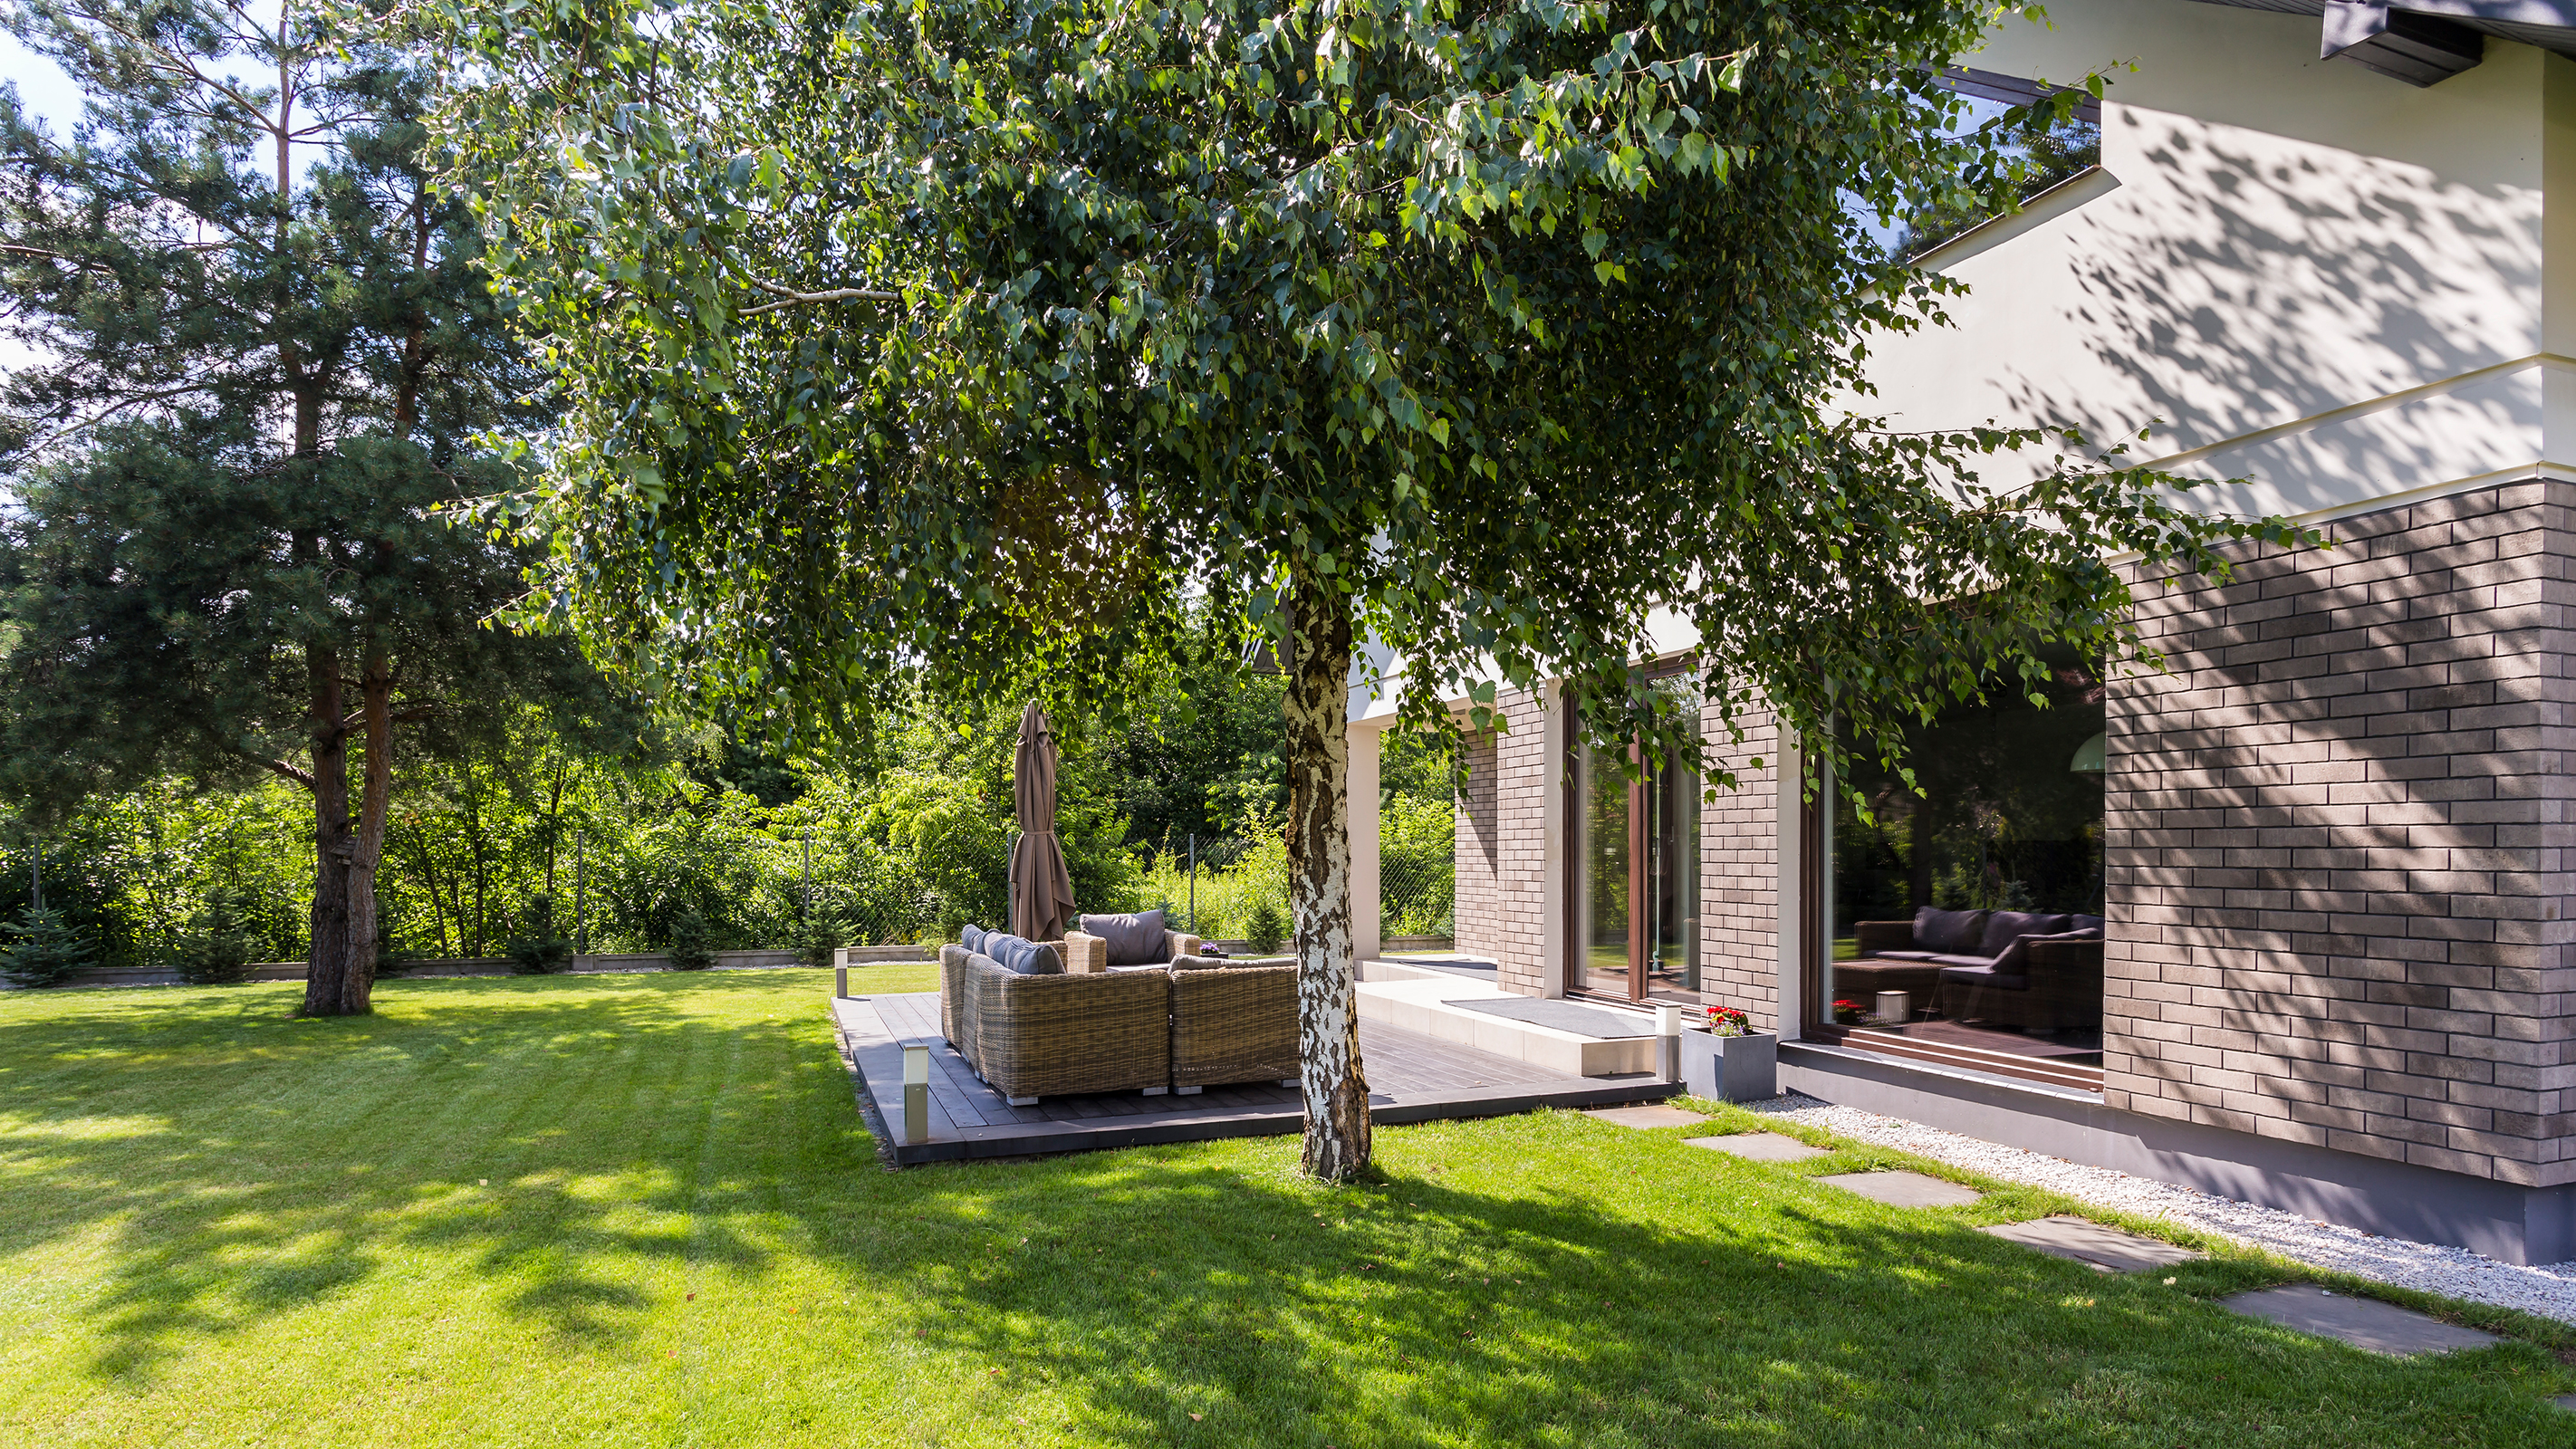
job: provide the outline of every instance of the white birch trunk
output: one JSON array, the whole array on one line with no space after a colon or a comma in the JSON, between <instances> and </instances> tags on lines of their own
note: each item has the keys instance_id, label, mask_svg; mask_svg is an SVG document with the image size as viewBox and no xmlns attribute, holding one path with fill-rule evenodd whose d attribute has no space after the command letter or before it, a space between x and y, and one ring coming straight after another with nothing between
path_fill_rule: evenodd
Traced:
<instances>
[{"instance_id":1,"label":"white birch trunk","mask_svg":"<svg viewBox=\"0 0 2576 1449\"><path fill-rule=\"evenodd\" d=\"M1371 1160L1371 1124L1357 1032L1354 941L1351 914L1352 863L1346 808L1348 781L1347 701L1353 632L1348 600L1319 579L1291 569L1289 686L1285 705L1289 786L1290 907L1298 959L1301 1082L1305 1119L1303 1170L1319 1179L1339 1182L1365 1170Z\"/></svg>"}]
</instances>

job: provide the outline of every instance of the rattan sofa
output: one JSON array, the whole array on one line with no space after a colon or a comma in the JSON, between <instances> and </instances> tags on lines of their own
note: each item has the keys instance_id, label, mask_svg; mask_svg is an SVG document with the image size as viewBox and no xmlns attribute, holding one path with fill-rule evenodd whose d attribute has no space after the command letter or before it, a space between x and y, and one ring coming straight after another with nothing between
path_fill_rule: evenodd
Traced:
<instances>
[{"instance_id":1,"label":"rattan sofa","mask_svg":"<svg viewBox=\"0 0 2576 1449\"><path fill-rule=\"evenodd\" d=\"M941 951L941 1024L946 1038L981 1079L1015 1105L1031 1105L1044 1096L1121 1091L1197 1093L1208 1086L1273 1081L1292 1084L1298 1073L1297 970L1293 964L1248 966L1217 958L1182 957L1167 967L1124 968L1105 972L1023 975L954 943Z\"/></svg>"},{"instance_id":2,"label":"rattan sofa","mask_svg":"<svg viewBox=\"0 0 2576 1449\"><path fill-rule=\"evenodd\" d=\"M1020 974L973 953L961 966L956 1028L965 1038L951 1037L988 1085L1016 1106L1032 1105L1043 1096L1139 1090L1151 1095L1168 1091L1171 1080L1170 978L1168 972Z\"/></svg>"},{"instance_id":3,"label":"rattan sofa","mask_svg":"<svg viewBox=\"0 0 2576 1449\"><path fill-rule=\"evenodd\" d=\"M1293 965L1241 966L1219 959L1185 957L1175 960L1170 971L1171 1030L1170 1069L1174 1091L1187 1095L1209 1086L1268 1081L1292 1084L1299 1074L1297 967Z\"/></svg>"}]
</instances>

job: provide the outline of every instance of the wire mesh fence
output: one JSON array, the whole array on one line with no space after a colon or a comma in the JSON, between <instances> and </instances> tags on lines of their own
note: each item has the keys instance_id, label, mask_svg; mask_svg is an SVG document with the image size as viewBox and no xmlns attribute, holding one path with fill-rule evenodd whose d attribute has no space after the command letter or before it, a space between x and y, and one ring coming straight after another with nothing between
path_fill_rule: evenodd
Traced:
<instances>
[{"instance_id":1,"label":"wire mesh fence","mask_svg":"<svg viewBox=\"0 0 2576 1449\"><path fill-rule=\"evenodd\" d=\"M1158 855L1146 872L1146 907L1160 907L1191 932L1213 939L1256 939L1264 908L1286 921L1289 874L1284 839L1266 834L1184 838ZM1447 799L1399 796L1381 812L1378 877L1384 935L1449 937L1454 934L1455 870L1453 808Z\"/></svg>"}]
</instances>

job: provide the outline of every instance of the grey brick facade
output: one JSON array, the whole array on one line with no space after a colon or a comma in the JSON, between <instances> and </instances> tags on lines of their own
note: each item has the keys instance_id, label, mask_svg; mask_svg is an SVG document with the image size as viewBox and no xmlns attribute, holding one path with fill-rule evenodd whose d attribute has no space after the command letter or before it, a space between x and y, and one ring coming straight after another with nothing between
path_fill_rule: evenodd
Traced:
<instances>
[{"instance_id":1,"label":"grey brick facade","mask_svg":"<svg viewBox=\"0 0 2576 1449\"><path fill-rule=\"evenodd\" d=\"M1768 714L1744 720L1745 740L1728 743L1712 712L1706 727L1714 760L1735 772L1737 788L1702 806L1702 995L1712 1002L1743 1008L1761 1031L1779 1029L1778 872L1781 836L1778 805L1779 755L1776 725Z\"/></svg>"},{"instance_id":2,"label":"grey brick facade","mask_svg":"<svg viewBox=\"0 0 2576 1449\"><path fill-rule=\"evenodd\" d=\"M1546 711L1541 700L1529 691L1503 691L1497 702L1507 728L1469 741L1470 781L1457 800L1456 856L1458 879L1454 935L1457 949L1496 960L1503 988L1534 995L1546 994L1551 978L1545 963L1547 884L1546 812L1548 792L1559 787L1559 772L1549 759Z\"/></svg>"},{"instance_id":3,"label":"grey brick facade","mask_svg":"<svg viewBox=\"0 0 2576 1449\"><path fill-rule=\"evenodd\" d=\"M2570 621L2571 485L2531 481L2391 508L2332 524L2337 548L2249 558L2229 586L2137 587L2141 635L2168 657L2168 672L2115 679L2108 698L2106 1106L2525 1185L2576 1181L2569 1131L2576 1090L2576 977L2566 905L2574 861Z\"/></svg>"},{"instance_id":4,"label":"grey brick facade","mask_svg":"<svg viewBox=\"0 0 2576 1449\"><path fill-rule=\"evenodd\" d=\"M1455 859L1456 873L1453 937L1456 950L1477 956L1498 957L1502 947L1502 901L1500 890L1499 784L1496 772L1497 736L1487 733L1468 737L1464 747L1467 778L1455 797Z\"/></svg>"}]
</instances>

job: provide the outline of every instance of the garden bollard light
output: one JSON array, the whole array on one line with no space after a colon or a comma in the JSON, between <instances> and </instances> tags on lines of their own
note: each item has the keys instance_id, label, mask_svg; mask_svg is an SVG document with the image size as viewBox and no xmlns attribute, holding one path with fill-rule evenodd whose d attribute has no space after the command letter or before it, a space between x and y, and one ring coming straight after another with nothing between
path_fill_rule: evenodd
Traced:
<instances>
[{"instance_id":1,"label":"garden bollard light","mask_svg":"<svg viewBox=\"0 0 2576 1449\"><path fill-rule=\"evenodd\" d=\"M909 1145L920 1145L928 1140L928 1095L930 1052L926 1045L908 1044L904 1048L904 1074L903 1141Z\"/></svg>"},{"instance_id":2,"label":"garden bollard light","mask_svg":"<svg viewBox=\"0 0 2576 1449\"><path fill-rule=\"evenodd\" d=\"M835 963L835 999L847 999L849 994L847 990L847 967L845 963Z\"/></svg>"},{"instance_id":3,"label":"garden bollard light","mask_svg":"<svg viewBox=\"0 0 2576 1449\"><path fill-rule=\"evenodd\" d=\"M1680 1034L1683 1028L1683 1011L1679 1006L1658 1005L1656 1009L1656 1025L1658 1044L1658 1069L1661 1079L1668 1082L1681 1081Z\"/></svg>"}]
</instances>

